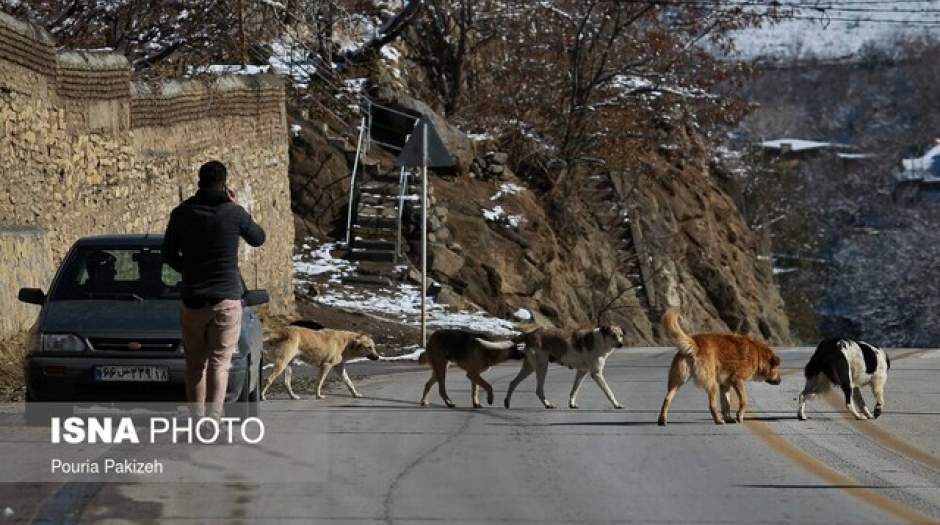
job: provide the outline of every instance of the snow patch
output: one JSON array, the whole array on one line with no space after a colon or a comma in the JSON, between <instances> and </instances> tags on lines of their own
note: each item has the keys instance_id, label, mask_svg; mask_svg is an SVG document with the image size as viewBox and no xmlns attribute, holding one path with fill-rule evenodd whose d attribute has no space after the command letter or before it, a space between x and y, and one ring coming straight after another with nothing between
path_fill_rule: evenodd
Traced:
<instances>
[{"instance_id":1,"label":"snow patch","mask_svg":"<svg viewBox=\"0 0 940 525\"><path fill-rule=\"evenodd\" d=\"M295 278L295 284L307 282L314 276L327 275L330 281L334 283L340 283L342 278L350 274L357 267L353 262L333 257L331 252L337 249L338 243L324 243L315 248L311 248L310 244L304 243L300 253L293 255ZM316 243L316 239L308 238L307 242Z\"/></svg>"},{"instance_id":2,"label":"snow patch","mask_svg":"<svg viewBox=\"0 0 940 525\"><path fill-rule=\"evenodd\" d=\"M505 215L505 211L503 210L502 206L498 205L492 209L483 209L482 211L484 218L488 221L493 222L497 222Z\"/></svg>"},{"instance_id":3,"label":"snow patch","mask_svg":"<svg viewBox=\"0 0 940 525\"><path fill-rule=\"evenodd\" d=\"M299 294L306 294L308 288L316 288L317 294L312 300L322 305L351 311L367 313L411 325L418 325L420 321L421 292L418 286L407 283L396 283L389 287L358 286L343 284L342 279L356 269L356 264L332 255L339 243L328 242L318 245L316 239L308 238L294 257L295 283ZM511 335L517 333L513 322L494 317L484 311L452 311L428 297L426 303L428 314L428 325L434 327L456 327L477 330L498 335Z\"/></svg>"},{"instance_id":4,"label":"snow patch","mask_svg":"<svg viewBox=\"0 0 940 525\"><path fill-rule=\"evenodd\" d=\"M506 195L514 195L522 192L525 188L515 184L511 183L503 183L500 187L497 193L490 198L491 201L494 201Z\"/></svg>"},{"instance_id":5,"label":"snow patch","mask_svg":"<svg viewBox=\"0 0 940 525\"><path fill-rule=\"evenodd\" d=\"M400 349L407 352L401 355L385 357L380 357L380 361L417 361L423 351L420 345L409 345ZM347 363L355 363L368 361L368 358L364 357L348 360Z\"/></svg>"},{"instance_id":6,"label":"snow patch","mask_svg":"<svg viewBox=\"0 0 940 525\"><path fill-rule=\"evenodd\" d=\"M289 77L295 86L299 88L304 88L310 83L312 74L320 64L317 58L310 57L302 45L293 43L289 38L284 40L276 41L270 43L272 54L268 61L272 71Z\"/></svg>"},{"instance_id":7,"label":"snow patch","mask_svg":"<svg viewBox=\"0 0 940 525\"><path fill-rule=\"evenodd\" d=\"M239 64L216 64L204 66L188 66L187 71L187 76L190 77L201 74L220 75L253 75L269 73L272 66L265 66L249 65L243 66Z\"/></svg>"},{"instance_id":8,"label":"snow patch","mask_svg":"<svg viewBox=\"0 0 940 525\"><path fill-rule=\"evenodd\" d=\"M530 311L524 308L520 308L513 313L513 317L521 321L529 321L532 319L532 315Z\"/></svg>"},{"instance_id":9,"label":"snow patch","mask_svg":"<svg viewBox=\"0 0 940 525\"><path fill-rule=\"evenodd\" d=\"M360 94L364 89L366 83L368 79L366 78L354 78L352 79L348 79L343 81L344 86L344 90L352 94Z\"/></svg>"},{"instance_id":10,"label":"snow patch","mask_svg":"<svg viewBox=\"0 0 940 525\"><path fill-rule=\"evenodd\" d=\"M411 345L402 348L402 350L410 350L410 352L401 355L388 357L383 357L382 360L387 361L417 361L418 358L423 351L420 345Z\"/></svg>"},{"instance_id":11,"label":"snow patch","mask_svg":"<svg viewBox=\"0 0 940 525\"><path fill-rule=\"evenodd\" d=\"M526 222L524 216L508 214L499 204L492 209L483 208L482 212L485 219L490 222L503 223L508 225L513 228L517 228Z\"/></svg>"}]
</instances>

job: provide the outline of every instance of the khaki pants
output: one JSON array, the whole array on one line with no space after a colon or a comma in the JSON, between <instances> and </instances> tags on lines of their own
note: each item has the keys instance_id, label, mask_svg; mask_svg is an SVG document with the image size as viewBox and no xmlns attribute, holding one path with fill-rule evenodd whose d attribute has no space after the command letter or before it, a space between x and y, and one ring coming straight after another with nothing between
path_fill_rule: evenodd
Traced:
<instances>
[{"instance_id":1,"label":"khaki pants","mask_svg":"<svg viewBox=\"0 0 940 525\"><path fill-rule=\"evenodd\" d=\"M217 418L222 416L232 356L237 348L240 332L242 312L241 300L223 300L217 304L196 309L181 306L182 343L186 362L185 378L188 401L192 404L194 416L201 417L206 414L205 404L209 403L208 416Z\"/></svg>"}]
</instances>

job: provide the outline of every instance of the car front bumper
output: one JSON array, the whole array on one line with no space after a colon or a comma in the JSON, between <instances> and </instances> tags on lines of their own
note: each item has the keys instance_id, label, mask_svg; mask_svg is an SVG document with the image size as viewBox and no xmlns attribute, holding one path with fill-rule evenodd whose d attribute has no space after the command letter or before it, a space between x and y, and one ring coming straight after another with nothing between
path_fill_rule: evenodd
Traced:
<instances>
[{"instance_id":1,"label":"car front bumper","mask_svg":"<svg viewBox=\"0 0 940 525\"><path fill-rule=\"evenodd\" d=\"M185 362L182 357L134 358L83 356L68 357L58 356L46 356L35 354L26 358L25 369L29 401L68 403L74 402L185 402ZM167 367L169 380L164 382L99 381L95 380L95 369L99 366L148 366ZM239 398L248 368L248 358L242 355L234 355L232 361L226 393L226 403Z\"/></svg>"}]
</instances>

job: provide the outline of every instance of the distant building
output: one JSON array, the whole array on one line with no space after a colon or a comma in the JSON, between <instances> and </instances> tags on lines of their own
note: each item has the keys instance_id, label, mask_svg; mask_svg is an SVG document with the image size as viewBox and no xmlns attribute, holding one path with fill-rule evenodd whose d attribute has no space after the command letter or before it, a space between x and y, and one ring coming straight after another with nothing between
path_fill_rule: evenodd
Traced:
<instances>
[{"instance_id":1,"label":"distant building","mask_svg":"<svg viewBox=\"0 0 940 525\"><path fill-rule=\"evenodd\" d=\"M905 181L940 182L940 144L937 144L932 147L921 157L902 159L902 169L898 174L898 180Z\"/></svg>"},{"instance_id":2,"label":"distant building","mask_svg":"<svg viewBox=\"0 0 940 525\"><path fill-rule=\"evenodd\" d=\"M940 139L934 139L933 146L929 147L923 156L903 159L901 163L901 169L896 175L898 180L893 191L893 195L896 202L912 204L922 200L926 197L930 197L932 201L936 201L940 195Z\"/></svg>"},{"instance_id":3,"label":"distant building","mask_svg":"<svg viewBox=\"0 0 940 525\"><path fill-rule=\"evenodd\" d=\"M781 138L758 143L754 146L767 158L801 161L827 156L841 160L844 165L876 158L874 154L859 152L856 146L849 144L790 138Z\"/></svg>"}]
</instances>

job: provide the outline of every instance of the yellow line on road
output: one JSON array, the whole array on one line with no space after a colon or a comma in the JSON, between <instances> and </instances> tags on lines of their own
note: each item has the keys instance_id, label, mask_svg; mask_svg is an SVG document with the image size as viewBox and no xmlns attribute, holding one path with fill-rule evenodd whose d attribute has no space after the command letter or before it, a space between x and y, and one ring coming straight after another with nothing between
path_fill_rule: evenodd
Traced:
<instances>
[{"instance_id":1,"label":"yellow line on road","mask_svg":"<svg viewBox=\"0 0 940 525\"><path fill-rule=\"evenodd\" d=\"M912 524L940 524L940 520L922 513L905 504L883 495L869 488L864 487L855 480L839 472L808 454L777 433L767 424L754 420L745 420L745 427L771 448L793 461L811 473L833 485L837 486L852 496L888 514ZM883 445L931 467L938 468L940 460L928 453L920 450L874 425L872 422L853 421L853 426ZM927 350L916 350L893 356L895 361L921 354ZM802 370L792 370L781 375L791 375ZM844 408L840 404L836 408Z\"/></svg>"},{"instance_id":2,"label":"yellow line on road","mask_svg":"<svg viewBox=\"0 0 940 525\"><path fill-rule=\"evenodd\" d=\"M837 486L852 496L894 517L912 524L938 524L940 521L866 487L861 486L857 481L844 475L806 453L786 439L778 434L769 426L762 422L754 420L745 420L745 427L757 436L771 448L799 465L811 473L831 484Z\"/></svg>"},{"instance_id":3,"label":"yellow line on road","mask_svg":"<svg viewBox=\"0 0 940 525\"><path fill-rule=\"evenodd\" d=\"M940 471L940 459L928 452L922 450L885 430L873 421L869 420L861 421L856 419L848 413L844 413L845 418L853 428L877 441L881 445L935 470ZM831 393L824 398L833 408L845 412L844 397ZM927 350L917 350L894 356L893 360L897 361L925 353Z\"/></svg>"}]
</instances>

